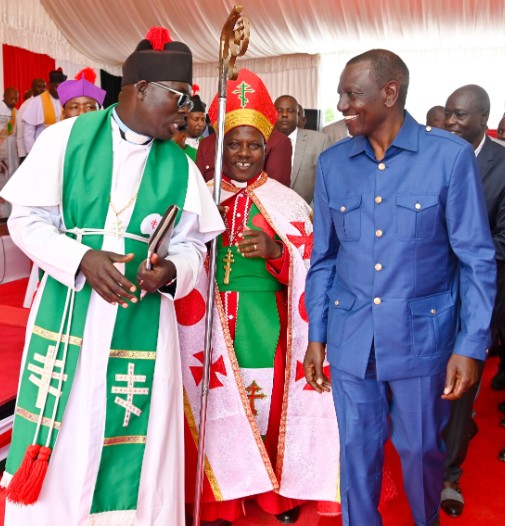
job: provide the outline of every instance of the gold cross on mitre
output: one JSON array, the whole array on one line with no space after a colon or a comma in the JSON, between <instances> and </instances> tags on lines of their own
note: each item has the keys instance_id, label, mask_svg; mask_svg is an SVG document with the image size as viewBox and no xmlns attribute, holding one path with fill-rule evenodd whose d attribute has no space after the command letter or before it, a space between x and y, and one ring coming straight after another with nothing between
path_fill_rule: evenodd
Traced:
<instances>
[{"instance_id":1,"label":"gold cross on mitre","mask_svg":"<svg viewBox=\"0 0 505 526\"><path fill-rule=\"evenodd\" d=\"M242 108L245 108L250 99L247 99L247 93L254 93L255 91L250 85L243 81L236 87L236 89L231 93L238 95L241 105Z\"/></svg>"}]
</instances>

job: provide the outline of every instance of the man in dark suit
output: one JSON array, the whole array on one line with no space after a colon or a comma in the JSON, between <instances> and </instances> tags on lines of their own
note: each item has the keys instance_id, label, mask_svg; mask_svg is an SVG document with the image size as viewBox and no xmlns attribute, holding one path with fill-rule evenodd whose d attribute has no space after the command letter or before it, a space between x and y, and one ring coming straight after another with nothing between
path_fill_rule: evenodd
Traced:
<instances>
[{"instance_id":1,"label":"man in dark suit","mask_svg":"<svg viewBox=\"0 0 505 526\"><path fill-rule=\"evenodd\" d=\"M487 126L490 110L490 100L486 91L478 85L466 85L453 92L447 100L445 107L445 129L467 140L472 146L475 152L485 195L488 217L496 252L497 274L497 291L491 326L493 343L504 338L505 332L504 318L505 314L505 148L486 135ZM445 486L441 498L441 507L450 516L458 516L463 512L464 502L458 482L462 473L461 466L465 459L470 440L477 430L472 418L472 406L479 386L478 382L458 400L452 403L450 420L445 432L445 436L448 452L446 464Z\"/></svg>"},{"instance_id":2,"label":"man in dark suit","mask_svg":"<svg viewBox=\"0 0 505 526\"><path fill-rule=\"evenodd\" d=\"M331 387L337 414L340 439L342 518L343 526L379 526L383 523L378 511L385 443L389 433L402 461L403 480L416 526L439 526L440 493L443 487L445 448L440 437L449 417L449 400L456 400L477 381L479 362L484 360L489 342L489 327L495 292L495 253L490 233L482 187L473 150L467 142L447 132L418 124L405 109L410 72L401 58L388 50L373 49L348 61L340 78L338 110L343 114L352 138L344 139L320 155L314 200L314 236L310 270L307 276L305 302L309 320L309 342L304 364L306 379L317 392L330 390L330 379L323 364L326 354L331 367ZM333 447L318 436L318 447Z\"/></svg>"},{"instance_id":3,"label":"man in dark suit","mask_svg":"<svg viewBox=\"0 0 505 526\"><path fill-rule=\"evenodd\" d=\"M311 205L313 201L315 179L316 171L316 164L320 153L330 146L331 142L328 136L313 130L298 128L299 110L299 105L295 98L289 95L282 95L276 99L274 105L278 112L278 120L276 126L277 130L285 135L290 139L293 148L291 178L291 188L307 201Z\"/></svg>"},{"instance_id":4,"label":"man in dark suit","mask_svg":"<svg viewBox=\"0 0 505 526\"><path fill-rule=\"evenodd\" d=\"M269 139L266 143L266 148L264 170L270 178L274 179L289 187L291 178L291 166L292 148L291 143L287 137L274 129ZM212 134L200 141L196 159L196 163L201 172L206 182L214 178L215 151L217 134Z\"/></svg>"}]
</instances>

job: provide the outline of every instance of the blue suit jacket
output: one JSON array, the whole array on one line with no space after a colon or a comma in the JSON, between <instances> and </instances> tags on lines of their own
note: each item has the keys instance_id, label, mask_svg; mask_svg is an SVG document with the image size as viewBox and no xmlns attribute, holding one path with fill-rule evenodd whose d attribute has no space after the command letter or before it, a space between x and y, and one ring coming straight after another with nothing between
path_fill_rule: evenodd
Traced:
<instances>
[{"instance_id":1,"label":"blue suit jacket","mask_svg":"<svg viewBox=\"0 0 505 526\"><path fill-rule=\"evenodd\" d=\"M314 209L314 247L307 281L306 304L309 316L309 341L327 342L328 358L333 366L359 377L364 377L372 344L374 345L378 380L391 380L436 374L443 371L452 352L483 360L489 341L489 327L495 292L495 254L489 227L481 183L474 153L469 143L445 131L422 127L406 112L404 124L381 162L376 162L373 150L365 137L344 139L321 154L318 163Z\"/></svg>"}]
</instances>

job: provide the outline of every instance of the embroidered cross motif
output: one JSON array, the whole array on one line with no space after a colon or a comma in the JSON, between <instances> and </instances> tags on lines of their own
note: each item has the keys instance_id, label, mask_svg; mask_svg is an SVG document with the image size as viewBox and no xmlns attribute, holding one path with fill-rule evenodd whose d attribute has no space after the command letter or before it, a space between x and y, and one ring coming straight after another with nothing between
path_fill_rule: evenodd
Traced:
<instances>
[{"instance_id":1,"label":"embroidered cross motif","mask_svg":"<svg viewBox=\"0 0 505 526\"><path fill-rule=\"evenodd\" d=\"M250 85L243 81L242 81L232 93L238 95L238 99L240 100L241 106L242 108L246 107L246 106L249 101L247 98L247 93L254 93L255 91L256 90L252 89Z\"/></svg>"},{"instance_id":2,"label":"embroidered cross motif","mask_svg":"<svg viewBox=\"0 0 505 526\"><path fill-rule=\"evenodd\" d=\"M302 379L305 380L305 374L303 364L301 361L297 361L296 366L295 383ZM328 378L330 378L330 365L324 365L323 368L323 374ZM302 390L315 391L315 390L310 384L306 383Z\"/></svg>"},{"instance_id":3,"label":"embroidered cross motif","mask_svg":"<svg viewBox=\"0 0 505 526\"><path fill-rule=\"evenodd\" d=\"M313 245L313 233L309 233L306 231L305 222L292 222L291 224L300 232L301 236L292 235L288 234L287 237L290 242L294 244L296 248L299 248L304 245L303 258L306 259L310 258Z\"/></svg>"},{"instance_id":4,"label":"embroidered cross motif","mask_svg":"<svg viewBox=\"0 0 505 526\"><path fill-rule=\"evenodd\" d=\"M49 344L46 356L41 355L37 353L34 354L34 360L39 363L43 364L43 368L30 362L26 368L34 374L30 375L29 380L39 388L35 406L39 409L44 408L48 393L56 397L61 397L62 391L50 386L51 379L67 381L67 375L62 372L63 362L60 360L56 360L56 347ZM61 372L54 372L55 367L59 368ZM35 376L40 374L40 377Z\"/></svg>"},{"instance_id":5,"label":"embroidered cross motif","mask_svg":"<svg viewBox=\"0 0 505 526\"><path fill-rule=\"evenodd\" d=\"M226 368L224 362L222 354L215 362L211 364L210 371L209 389L211 389L224 386L223 385L216 374L218 373L224 376L227 376ZM195 381L197 387L201 382L203 378L203 366L190 366L190 369ZM202 351L193 355L199 362L203 364L204 358L204 352Z\"/></svg>"},{"instance_id":6,"label":"embroidered cross motif","mask_svg":"<svg viewBox=\"0 0 505 526\"><path fill-rule=\"evenodd\" d=\"M127 382L127 387L112 387L111 392L114 394L126 394L127 396L126 400L119 397L116 397L114 402L125 409L125 413L123 423L123 427L127 427L129 424L130 416L131 412L137 416L141 416L142 410L133 405L133 399L134 395L149 395L149 389L135 387L136 382L146 382L146 375L135 375L134 372L135 364L129 362L128 367L128 374L115 374L115 380L119 382Z\"/></svg>"},{"instance_id":7,"label":"embroidered cross motif","mask_svg":"<svg viewBox=\"0 0 505 526\"><path fill-rule=\"evenodd\" d=\"M258 411L255 405L256 400L260 400L268 397L266 394L262 393L263 389L257 384L255 380L253 380L250 385L246 387L246 392L249 394L247 395L249 399L252 412L254 416L258 416Z\"/></svg>"}]
</instances>

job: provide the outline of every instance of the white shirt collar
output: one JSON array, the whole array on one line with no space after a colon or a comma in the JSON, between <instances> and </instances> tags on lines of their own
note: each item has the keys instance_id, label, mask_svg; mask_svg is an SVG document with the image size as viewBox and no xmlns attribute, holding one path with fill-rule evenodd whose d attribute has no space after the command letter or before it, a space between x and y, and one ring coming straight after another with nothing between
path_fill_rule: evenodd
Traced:
<instances>
[{"instance_id":1,"label":"white shirt collar","mask_svg":"<svg viewBox=\"0 0 505 526\"><path fill-rule=\"evenodd\" d=\"M475 150L475 156L477 157L478 155L481 151L484 145L486 138L486 133L484 133L483 137L480 143L476 149Z\"/></svg>"}]
</instances>

